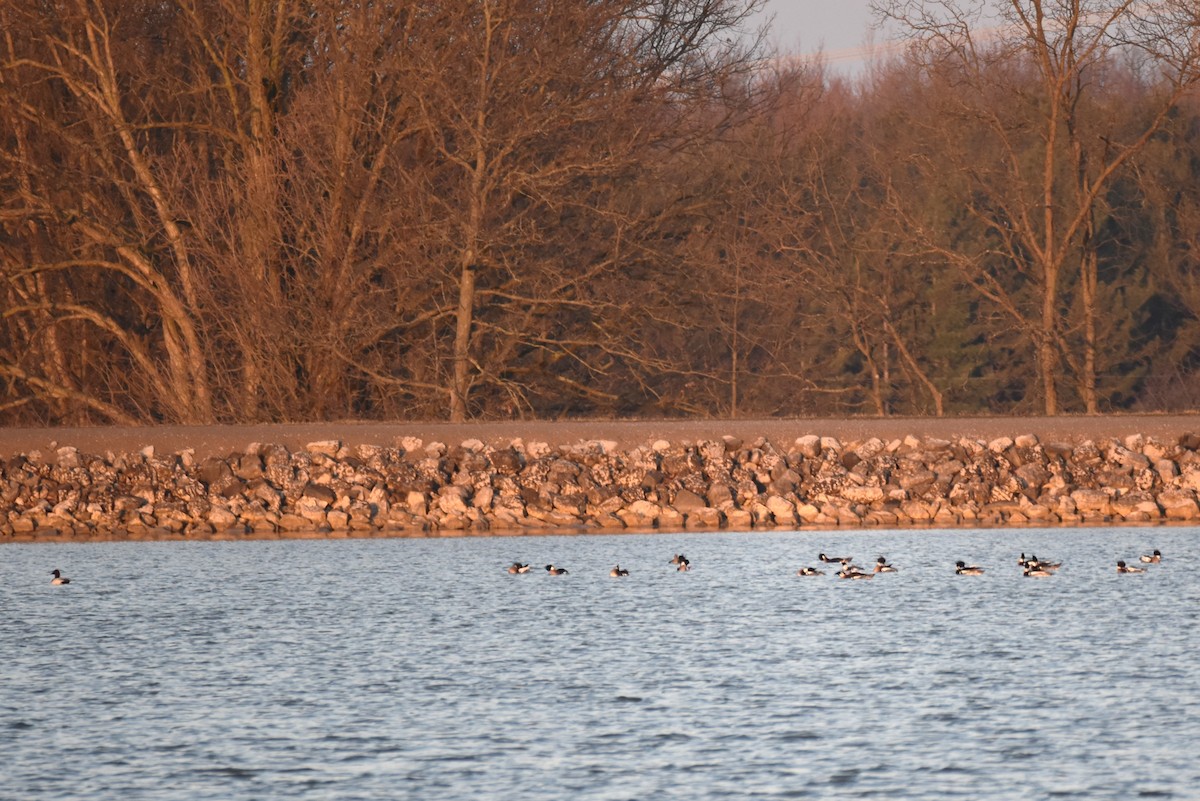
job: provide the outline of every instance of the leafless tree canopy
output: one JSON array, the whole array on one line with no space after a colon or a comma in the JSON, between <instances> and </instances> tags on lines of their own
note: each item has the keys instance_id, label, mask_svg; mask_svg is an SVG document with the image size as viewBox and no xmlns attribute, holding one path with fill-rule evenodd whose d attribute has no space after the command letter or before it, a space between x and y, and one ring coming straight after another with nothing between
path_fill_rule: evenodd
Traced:
<instances>
[{"instance_id":1,"label":"leafless tree canopy","mask_svg":"<svg viewBox=\"0 0 1200 801\"><path fill-rule=\"evenodd\" d=\"M997 0L988 5L888 0L877 9L909 33L909 52L850 79L770 56L755 25L758 0L492 0L353 3L336 0L64 0L0 5L0 422L30 424L592 416L1011 413L1189 408L1200 404L1200 9L1191 1Z\"/></svg>"}]
</instances>

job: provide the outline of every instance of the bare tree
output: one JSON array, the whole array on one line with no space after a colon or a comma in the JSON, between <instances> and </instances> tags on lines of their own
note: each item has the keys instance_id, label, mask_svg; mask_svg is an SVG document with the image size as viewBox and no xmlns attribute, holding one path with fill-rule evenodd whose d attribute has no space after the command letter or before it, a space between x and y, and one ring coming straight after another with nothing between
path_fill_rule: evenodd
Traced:
<instances>
[{"instance_id":1,"label":"bare tree","mask_svg":"<svg viewBox=\"0 0 1200 801\"><path fill-rule=\"evenodd\" d=\"M89 324L100 340L124 352L156 413L181 421L202 422L213 420L213 398L198 316L198 283L185 233L155 165L154 140L159 127L146 125L137 110L153 102L153 91L137 97L135 72L144 56L122 32L156 24L142 14L146 9L80 1L55 8L52 19L45 9L8 6L0 10L5 35L2 80L17 112L8 117L16 147L17 185L10 188L10 230L41 234L59 246L24 250L10 266L12 285L39 283L38 293L25 295L5 311L6 316L36 317L53 326L78 321ZM62 362L55 363L56 379L10 362L3 367L9 375L21 375L36 395L69 393L95 411L121 421L130 417L118 407L62 376ZM131 319L75 295L86 284L73 276L98 272L106 274L105 282L131 301L140 317ZM69 276L57 294L45 292L50 275ZM62 349L51 337L46 342L52 351ZM108 375L110 382L124 383L123 376Z\"/></svg>"},{"instance_id":2,"label":"bare tree","mask_svg":"<svg viewBox=\"0 0 1200 801\"><path fill-rule=\"evenodd\" d=\"M445 253L454 255L446 276L455 287L448 393L451 420L469 417L471 391L479 381L495 383L502 366L495 360L483 361L489 339L499 344L498 357L520 340L537 349L556 347L533 326L550 308L574 303L587 305L586 286L598 270L614 270L613 249L592 250L588 261L570 268L547 252L546 226L570 222L609 236L638 223L624 218L638 209L613 203L613 182L637 181L639 172L699 129L698 109L711 110L710 95L749 65L749 51L721 37L746 22L757 3L726 0L625 0L544 6L509 0L485 0L441 9L442 17L426 30L419 45L436 54L415 82L420 118L439 170L432 187L438 215L447 221Z\"/></svg>"},{"instance_id":3,"label":"bare tree","mask_svg":"<svg viewBox=\"0 0 1200 801\"><path fill-rule=\"evenodd\" d=\"M992 238L994 251L1038 287L1037 309L1025 309L992 271L993 253L955 253L953 246L931 245L962 266L982 295L1007 310L1035 344L1044 413L1055 414L1061 409L1058 381L1064 357L1076 373L1087 412L1098 411L1095 383L1096 315L1096 213L1105 190L1159 129L1177 100L1198 78L1197 16L1194 4L1181 1L1145 4L1127 0L1016 0L976 6L948 2L930 3L891 0L875 3L879 14L903 24L913 38L912 54L922 60L928 72L958 91L946 94L954 106L945 110L986 130L1000 157L990 171L967 161L936 165L936 170L955 169L969 177L961 201ZM1136 131L1116 131L1101 116L1088 114L1088 105L1106 71L1131 55L1143 59L1156 93L1152 111ZM1064 318L1064 272L1077 263L1083 321L1083 358L1075 358Z\"/></svg>"}]
</instances>

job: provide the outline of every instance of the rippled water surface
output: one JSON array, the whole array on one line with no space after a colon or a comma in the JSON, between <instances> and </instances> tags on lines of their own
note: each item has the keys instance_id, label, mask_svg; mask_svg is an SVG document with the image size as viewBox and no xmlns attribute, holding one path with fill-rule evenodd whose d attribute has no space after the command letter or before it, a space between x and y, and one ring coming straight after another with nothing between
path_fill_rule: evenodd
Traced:
<instances>
[{"instance_id":1,"label":"rippled water surface","mask_svg":"<svg viewBox=\"0 0 1200 801\"><path fill-rule=\"evenodd\" d=\"M328 541L8 545L0 547L0 799L349 799L1082 798L1200 798L1200 680L1196 528L951 531L905 531L518 537ZM901 572L859 582L794 576L821 551L852 554L865 566L884 553ZM1066 563L1053 579L1024 579L1015 563L1021 550ZM1114 564L1156 547L1167 556L1142 576L1117 576ZM506 574L512 560L568 567L568 576ZM983 577L956 577L952 563L960 558L986 566ZM680 575L667 562L676 550L688 554L694 570ZM53 588L48 572L58 566L73 581ZM617 580L607 574L617 561L633 575Z\"/></svg>"}]
</instances>

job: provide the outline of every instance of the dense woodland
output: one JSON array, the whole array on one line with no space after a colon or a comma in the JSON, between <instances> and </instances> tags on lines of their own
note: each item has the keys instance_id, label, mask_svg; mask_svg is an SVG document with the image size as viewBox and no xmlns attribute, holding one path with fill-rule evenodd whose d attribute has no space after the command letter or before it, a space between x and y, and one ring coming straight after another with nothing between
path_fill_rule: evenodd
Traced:
<instances>
[{"instance_id":1,"label":"dense woodland","mask_svg":"<svg viewBox=\"0 0 1200 801\"><path fill-rule=\"evenodd\" d=\"M1200 5L1193 0L992 0L987 4L880 0L877 13L905 37L906 49L849 76L766 49L755 0L393 0L25 0L0 6L0 424L14 425L328 420L691 416L1043 414L1200 408Z\"/></svg>"}]
</instances>

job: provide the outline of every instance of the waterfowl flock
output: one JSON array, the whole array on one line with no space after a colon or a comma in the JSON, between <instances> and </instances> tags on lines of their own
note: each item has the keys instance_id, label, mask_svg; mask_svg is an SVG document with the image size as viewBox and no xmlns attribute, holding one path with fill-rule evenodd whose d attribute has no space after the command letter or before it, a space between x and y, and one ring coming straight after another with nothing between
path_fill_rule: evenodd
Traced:
<instances>
[{"instance_id":1,"label":"waterfowl flock","mask_svg":"<svg viewBox=\"0 0 1200 801\"><path fill-rule=\"evenodd\" d=\"M835 574L839 579L854 580L869 580L882 573L896 573L900 571L882 555L878 556L870 572L854 564L851 556L829 556L823 552L818 555L818 561L827 564L836 564L840 568ZM1017 561L1024 577L1047 578L1055 576L1063 562L1040 559L1035 555L1026 556L1022 551ZM985 574L984 567L959 560L954 563L954 574L965 576L980 576ZM676 553L668 563L676 566L677 572L687 572L691 566L690 560L681 553ZM1146 572L1146 568L1131 566L1124 560L1117 560L1117 572L1121 574L1138 574ZM826 576L825 571L812 566L805 566L798 569L795 575L802 577ZM1139 556L1140 563L1157 564L1162 563L1162 553L1156 549L1151 554ZM514 562L506 569L509 574L522 574L528 572L529 564ZM569 574L566 569L549 564L544 567L548 574L556 576ZM608 573L612 577L627 577L629 572L618 564ZM68 579L62 579L61 583L66 583ZM57 577L53 583L60 583Z\"/></svg>"},{"instance_id":2,"label":"waterfowl flock","mask_svg":"<svg viewBox=\"0 0 1200 801\"><path fill-rule=\"evenodd\" d=\"M876 574L900 572L881 554L869 572L853 564L853 557L832 557L822 552L818 556L819 562L839 565L840 569L835 574L839 579L854 580L871 580ZM1025 577L1046 578L1055 576L1062 563L1040 559L1035 555L1027 556L1022 552L1017 561ZM985 569L978 565L970 565L959 559L955 564L955 575L978 576L985 574ZM1116 565L1117 574L1140 574L1148 572L1146 568L1130 565L1124 560L1117 560ZM676 566L677 572L688 572L691 568L691 562L683 553L676 553L668 563ZM1161 564L1163 559L1160 550L1154 549L1152 553L1139 555L1139 562L1146 564ZM530 564L515 561L505 569L508 574L516 575L530 573ZM825 576L826 572L811 566L804 566L797 570L795 576L806 577ZM569 575L568 569L547 563L544 568L547 574L553 576ZM62 575L61 570L53 569L51 585L65 585L70 583L70 579ZM610 570L609 575L615 578L630 576L629 570L617 564Z\"/></svg>"}]
</instances>

